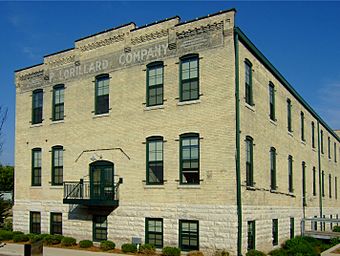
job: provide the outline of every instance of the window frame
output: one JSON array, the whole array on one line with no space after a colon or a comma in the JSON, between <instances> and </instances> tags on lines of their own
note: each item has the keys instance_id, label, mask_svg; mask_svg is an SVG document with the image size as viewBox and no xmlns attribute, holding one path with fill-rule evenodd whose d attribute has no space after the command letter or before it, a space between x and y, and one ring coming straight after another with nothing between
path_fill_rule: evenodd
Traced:
<instances>
[{"instance_id":1,"label":"window frame","mask_svg":"<svg viewBox=\"0 0 340 256\"><path fill-rule=\"evenodd\" d=\"M246 141L245 139L246 145L246 162L245 160L246 166L246 186L250 187L254 187L254 170L253 151L254 142L253 138L250 136L246 136Z\"/></svg>"},{"instance_id":2,"label":"window frame","mask_svg":"<svg viewBox=\"0 0 340 256\"><path fill-rule=\"evenodd\" d=\"M312 139L311 137L312 144L312 148L315 148L315 125L313 121L311 123L312 130L311 133Z\"/></svg>"},{"instance_id":3,"label":"window frame","mask_svg":"<svg viewBox=\"0 0 340 256\"><path fill-rule=\"evenodd\" d=\"M303 160L302 165L302 192L303 206L307 206L306 199L306 164Z\"/></svg>"},{"instance_id":4,"label":"window frame","mask_svg":"<svg viewBox=\"0 0 340 256\"><path fill-rule=\"evenodd\" d=\"M164 138L161 136L151 136L146 139L146 184L149 185L163 185L164 183ZM154 143L152 142L162 142L162 160L160 161L150 161L150 143ZM161 171L162 175L161 180L158 182L150 182L150 163L152 163L154 162L158 164L161 164Z\"/></svg>"},{"instance_id":5,"label":"window frame","mask_svg":"<svg viewBox=\"0 0 340 256\"><path fill-rule=\"evenodd\" d=\"M245 59L244 64L245 62L245 101L248 105L253 106L254 106L253 92L253 88L252 69L253 65L249 59ZM249 83L247 83L247 80L249 80ZM248 74L247 71L247 70L249 70ZM248 77L249 74L249 79Z\"/></svg>"},{"instance_id":6,"label":"window frame","mask_svg":"<svg viewBox=\"0 0 340 256\"><path fill-rule=\"evenodd\" d=\"M58 212L51 212L50 215L50 234L57 234L62 235L63 231L62 233L62 213ZM54 221L54 216L59 216L61 217L61 221L60 222L58 221ZM60 233L59 231L55 231L56 227L58 230L60 227Z\"/></svg>"},{"instance_id":7,"label":"window frame","mask_svg":"<svg viewBox=\"0 0 340 256\"><path fill-rule=\"evenodd\" d=\"M182 251L186 251L199 250L199 221L197 220L188 220L180 219L179 222L179 247L181 250ZM189 230L191 224L196 224L197 228L197 232L188 231L189 234L183 234L183 225L184 223L188 223L189 225ZM189 246L183 246L183 237L185 237L187 236L189 240ZM191 237L193 236L194 239L196 235L196 240L197 246L190 246ZM194 234L191 234L192 233Z\"/></svg>"},{"instance_id":8,"label":"window frame","mask_svg":"<svg viewBox=\"0 0 340 256\"><path fill-rule=\"evenodd\" d=\"M336 142L334 142L334 162L337 162L337 155Z\"/></svg>"},{"instance_id":9,"label":"window frame","mask_svg":"<svg viewBox=\"0 0 340 256\"><path fill-rule=\"evenodd\" d=\"M107 240L108 232L108 223L107 216L105 215L93 215L92 218L92 237L93 241L98 242L102 241L106 241ZM99 222L95 222L96 217L97 218L105 218L106 226L107 227L96 227L96 224L100 224ZM97 237L97 231L103 231L101 230L105 230L105 238L103 239Z\"/></svg>"},{"instance_id":10,"label":"window frame","mask_svg":"<svg viewBox=\"0 0 340 256\"><path fill-rule=\"evenodd\" d=\"M182 102L194 100L198 100L200 97L200 66L199 55L195 53L191 54L188 54L181 57L180 58L180 76L179 74L180 82L180 93L179 98L180 102ZM187 79L183 79L183 73L182 75L183 69L183 63L188 62L189 62L189 66L190 66L190 62L196 60L197 62L197 77L191 78L191 77ZM186 82L190 82L190 96L192 91L191 87L191 83L197 81L197 97L189 97L188 99L184 99L183 94L184 90L183 89L183 84ZM190 67L189 68L189 72L190 71Z\"/></svg>"},{"instance_id":11,"label":"window frame","mask_svg":"<svg viewBox=\"0 0 340 256\"><path fill-rule=\"evenodd\" d=\"M321 177L322 181L321 179L322 183L321 181L321 187L322 197L325 197L325 193L324 186L325 188L324 184L325 186L324 181L325 174L323 170L322 171Z\"/></svg>"},{"instance_id":12,"label":"window frame","mask_svg":"<svg viewBox=\"0 0 340 256\"><path fill-rule=\"evenodd\" d=\"M293 132L292 125L292 104L290 99L287 99L287 128L289 132Z\"/></svg>"},{"instance_id":13,"label":"window frame","mask_svg":"<svg viewBox=\"0 0 340 256\"><path fill-rule=\"evenodd\" d=\"M316 186L316 169L314 165L313 168L313 182L312 184L313 188L312 186L313 196L316 196L317 194L316 189L317 191Z\"/></svg>"},{"instance_id":14,"label":"window frame","mask_svg":"<svg viewBox=\"0 0 340 256\"><path fill-rule=\"evenodd\" d=\"M180 135L180 184L185 185L199 185L200 183L200 138L198 133L186 133ZM190 144L189 149L190 147L190 157L192 151L194 147L197 147L198 152L197 153L197 159L192 158L188 159L184 159L183 156L183 151L184 147L183 145L183 141L187 139L194 139L196 138L198 142L197 145L192 146L190 142ZM197 168L192 168L187 168L189 173L195 173L197 172L198 178L197 182L184 182L183 176L186 171L185 171L183 166L185 161L190 161L190 166L193 159L197 161ZM196 171L195 171L195 169L196 169L198 170ZM190 170L193 169L194 169L194 170Z\"/></svg>"},{"instance_id":15,"label":"window frame","mask_svg":"<svg viewBox=\"0 0 340 256\"><path fill-rule=\"evenodd\" d=\"M270 168L271 184L270 183L271 190L275 190L277 189L276 174L276 149L273 147L271 147L270 152Z\"/></svg>"},{"instance_id":16,"label":"window frame","mask_svg":"<svg viewBox=\"0 0 340 256\"><path fill-rule=\"evenodd\" d=\"M272 244L273 246L277 246L279 241L279 226L278 219L272 219Z\"/></svg>"},{"instance_id":17,"label":"window frame","mask_svg":"<svg viewBox=\"0 0 340 256\"><path fill-rule=\"evenodd\" d=\"M52 147L52 158L51 163L52 161L51 184L53 186L58 186L63 185L63 178L64 160L64 151L63 146L59 145ZM62 156L61 161L62 161L62 165L56 166L55 163L55 157L56 151L60 151L62 152ZM57 183L55 179L57 176L61 176L61 182ZM61 175L56 175L56 171L58 168L61 169Z\"/></svg>"},{"instance_id":18,"label":"window frame","mask_svg":"<svg viewBox=\"0 0 340 256\"><path fill-rule=\"evenodd\" d=\"M331 159L331 140L329 135L328 138L328 159Z\"/></svg>"},{"instance_id":19,"label":"window frame","mask_svg":"<svg viewBox=\"0 0 340 256\"><path fill-rule=\"evenodd\" d=\"M163 61L155 61L157 62L153 62L146 65L146 106L148 107L162 105L164 104L164 65ZM160 68L162 69L162 83L160 84L155 84L151 86L150 85L150 71L154 69L157 69ZM150 104L150 90L152 89L156 89L156 91L159 89L161 89L162 93L161 94L161 100L162 101L158 102L157 92L156 95L156 103L154 104Z\"/></svg>"},{"instance_id":20,"label":"window frame","mask_svg":"<svg viewBox=\"0 0 340 256\"><path fill-rule=\"evenodd\" d=\"M31 151L31 186L41 186L42 184L42 149L40 148L33 148ZM35 153L39 153L40 155L40 159L37 160L40 161L40 165L39 166L35 166ZM36 183L36 179L38 180Z\"/></svg>"},{"instance_id":21,"label":"window frame","mask_svg":"<svg viewBox=\"0 0 340 256\"><path fill-rule=\"evenodd\" d=\"M295 222L294 217L290 217L290 239L294 238L295 236Z\"/></svg>"},{"instance_id":22,"label":"window frame","mask_svg":"<svg viewBox=\"0 0 340 256\"><path fill-rule=\"evenodd\" d=\"M53 87L53 93L52 98L53 96L52 103L52 121L59 121L64 120L64 103L65 101L64 96L64 92L65 88L64 84L58 84ZM56 103L56 93L58 90L63 91L63 99L62 103ZM56 109L62 106L62 110L59 113L59 118L56 117L56 113L57 113Z\"/></svg>"},{"instance_id":23,"label":"window frame","mask_svg":"<svg viewBox=\"0 0 340 256\"><path fill-rule=\"evenodd\" d=\"M290 193L294 193L294 184L293 179L294 175L293 170L293 158L290 154L288 157L288 192Z\"/></svg>"},{"instance_id":24,"label":"window frame","mask_svg":"<svg viewBox=\"0 0 340 256\"><path fill-rule=\"evenodd\" d=\"M321 130L320 133L320 139L321 143L320 141L321 147L321 154L324 154L324 150L323 135L323 130Z\"/></svg>"},{"instance_id":25,"label":"window frame","mask_svg":"<svg viewBox=\"0 0 340 256\"><path fill-rule=\"evenodd\" d=\"M30 233L37 234L41 234L41 212L35 211L30 211ZM33 222L35 218L34 217L35 214L38 214L39 222Z\"/></svg>"},{"instance_id":26,"label":"window frame","mask_svg":"<svg viewBox=\"0 0 340 256\"><path fill-rule=\"evenodd\" d=\"M31 123L32 125L39 124L43 122L43 97L44 99L43 94L44 94L43 89L37 89L32 92L32 112ZM42 106L35 107L36 103L36 101L38 101L38 105L42 104L40 105ZM40 96L42 98L40 99L39 96ZM41 100L41 102L40 104L40 100Z\"/></svg>"},{"instance_id":27,"label":"window frame","mask_svg":"<svg viewBox=\"0 0 340 256\"><path fill-rule=\"evenodd\" d=\"M335 182L334 187L334 191L335 189L334 193L335 199L338 199L338 193L337 186L338 188L337 183L337 176L335 176L334 179L334 184Z\"/></svg>"},{"instance_id":28,"label":"window frame","mask_svg":"<svg viewBox=\"0 0 340 256\"><path fill-rule=\"evenodd\" d=\"M328 175L329 177L328 176L329 180L329 185L328 183L329 186L329 190L328 188L329 192L329 198L332 198L332 175L331 174Z\"/></svg>"},{"instance_id":29,"label":"window frame","mask_svg":"<svg viewBox=\"0 0 340 256\"><path fill-rule=\"evenodd\" d=\"M255 220L252 220L247 222L247 250L255 250L256 248L256 224Z\"/></svg>"},{"instance_id":30,"label":"window frame","mask_svg":"<svg viewBox=\"0 0 340 256\"><path fill-rule=\"evenodd\" d=\"M108 114L110 110L110 78L109 74L100 74L95 77L95 108L94 113L95 115L99 115ZM98 90L99 82L104 81L104 80L108 80L108 94L101 95L99 96L98 94ZM107 96L108 100L107 98L107 109L103 110L100 109L99 102L100 101L99 97L103 97L106 96ZM106 101L105 97L102 102Z\"/></svg>"},{"instance_id":31,"label":"window frame","mask_svg":"<svg viewBox=\"0 0 340 256\"><path fill-rule=\"evenodd\" d=\"M275 101L275 86L271 81L269 84L269 116L272 121L278 121L276 120Z\"/></svg>"},{"instance_id":32,"label":"window frame","mask_svg":"<svg viewBox=\"0 0 340 256\"><path fill-rule=\"evenodd\" d=\"M163 248L164 242L164 234L163 223L163 219L161 218L145 218L145 243L147 244L151 244L155 246L155 248ZM151 221L155 221L161 222L161 232L154 231L150 231L149 228L149 222ZM161 244L158 244L150 242L150 234L155 235L161 235ZM155 240L157 240L156 238Z\"/></svg>"},{"instance_id":33,"label":"window frame","mask_svg":"<svg viewBox=\"0 0 340 256\"><path fill-rule=\"evenodd\" d=\"M300 119L301 125L300 123L301 127L301 140L305 142L305 130L304 126L305 120L304 112L301 111L300 115Z\"/></svg>"}]
</instances>

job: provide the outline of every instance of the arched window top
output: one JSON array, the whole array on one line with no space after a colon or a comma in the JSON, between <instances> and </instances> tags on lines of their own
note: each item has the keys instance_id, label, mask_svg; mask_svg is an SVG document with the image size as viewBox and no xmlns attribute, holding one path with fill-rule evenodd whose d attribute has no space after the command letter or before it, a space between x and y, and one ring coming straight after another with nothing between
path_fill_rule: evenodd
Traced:
<instances>
[{"instance_id":1,"label":"arched window top","mask_svg":"<svg viewBox=\"0 0 340 256\"><path fill-rule=\"evenodd\" d=\"M276 151L275 147L271 147L270 150L272 152L276 152Z\"/></svg>"},{"instance_id":2,"label":"arched window top","mask_svg":"<svg viewBox=\"0 0 340 256\"><path fill-rule=\"evenodd\" d=\"M181 138L192 137L199 137L199 134L197 133L192 132L190 133L185 133L180 135Z\"/></svg>"},{"instance_id":3,"label":"arched window top","mask_svg":"<svg viewBox=\"0 0 340 256\"><path fill-rule=\"evenodd\" d=\"M156 135L154 136L150 136L146 138L147 141L156 140L163 140L163 136L160 136Z\"/></svg>"},{"instance_id":4,"label":"arched window top","mask_svg":"<svg viewBox=\"0 0 340 256\"><path fill-rule=\"evenodd\" d=\"M112 162L104 160L97 160L99 161L95 161L90 164L91 168L93 166L113 166L114 164Z\"/></svg>"},{"instance_id":5,"label":"arched window top","mask_svg":"<svg viewBox=\"0 0 340 256\"><path fill-rule=\"evenodd\" d=\"M301 117L305 116L304 115L304 112L302 110L300 113Z\"/></svg>"},{"instance_id":6,"label":"arched window top","mask_svg":"<svg viewBox=\"0 0 340 256\"><path fill-rule=\"evenodd\" d=\"M163 61L156 61L149 63L145 66L147 66L147 68L151 68L157 66L164 66L164 65Z\"/></svg>"},{"instance_id":7,"label":"arched window top","mask_svg":"<svg viewBox=\"0 0 340 256\"><path fill-rule=\"evenodd\" d=\"M253 138L251 136L247 135L246 137L246 141L253 141Z\"/></svg>"},{"instance_id":8,"label":"arched window top","mask_svg":"<svg viewBox=\"0 0 340 256\"><path fill-rule=\"evenodd\" d=\"M101 74L100 74L95 77L96 81L100 80L109 79L109 77L110 79L109 74L105 73Z\"/></svg>"},{"instance_id":9,"label":"arched window top","mask_svg":"<svg viewBox=\"0 0 340 256\"><path fill-rule=\"evenodd\" d=\"M269 81L269 86L273 88L275 87L274 83L271 81Z\"/></svg>"},{"instance_id":10,"label":"arched window top","mask_svg":"<svg viewBox=\"0 0 340 256\"><path fill-rule=\"evenodd\" d=\"M37 147L35 148L33 148L32 151L41 151L42 149Z\"/></svg>"},{"instance_id":11,"label":"arched window top","mask_svg":"<svg viewBox=\"0 0 340 256\"><path fill-rule=\"evenodd\" d=\"M293 158L292 155L289 155L288 158L290 160L294 159Z\"/></svg>"},{"instance_id":12,"label":"arched window top","mask_svg":"<svg viewBox=\"0 0 340 256\"><path fill-rule=\"evenodd\" d=\"M199 56L199 54L195 53L189 53L191 54L187 54L185 55L180 57L181 62L182 61L190 59L198 58Z\"/></svg>"},{"instance_id":13,"label":"arched window top","mask_svg":"<svg viewBox=\"0 0 340 256\"><path fill-rule=\"evenodd\" d=\"M314 124L315 125L313 121L312 120L311 124L314 128Z\"/></svg>"},{"instance_id":14,"label":"arched window top","mask_svg":"<svg viewBox=\"0 0 340 256\"><path fill-rule=\"evenodd\" d=\"M288 97L287 102L288 103L289 103L290 105L291 101Z\"/></svg>"},{"instance_id":15,"label":"arched window top","mask_svg":"<svg viewBox=\"0 0 340 256\"><path fill-rule=\"evenodd\" d=\"M56 145L51 147L53 148L51 149L63 149L63 146L61 145Z\"/></svg>"},{"instance_id":16,"label":"arched window top","mask_svg":"<svg viewBox=\"0 0 340 256\"><path fill-rule=\"evenodd\" d=\"M33 91L33 94L42 93L43 91L43 89L37 89Z\"/></svg>"},{"instance_id":17,"label":"arched window top","mask_svg":"<svg viewBox=\"0 0 340 256\"><path fill-rule=\"evenodd\" d=\"M306 165L305 161L302 161L302 166L305 167Z\"/></svg>"},{"instance_id":18,"label":"arched window top","mask_svg":"<svg viewBox=\"0 0 340 256\"><path fill-rule=\"evenodd\" d=\"M53 89L58 89L66 87L64 85L64 84L57 84L53 86Z\"/></svg>"},{"instance_id":19,"label":"arched window top","mask_svg":"<svg viewBox=\"0 0 340 256\"><path fill-rule=\"evenodd\" d=\"M245 64L250 66L251 68L253 66L252 62L247 58L246 57L244 61L245 63Z\"/></svg>"}]
</instances>

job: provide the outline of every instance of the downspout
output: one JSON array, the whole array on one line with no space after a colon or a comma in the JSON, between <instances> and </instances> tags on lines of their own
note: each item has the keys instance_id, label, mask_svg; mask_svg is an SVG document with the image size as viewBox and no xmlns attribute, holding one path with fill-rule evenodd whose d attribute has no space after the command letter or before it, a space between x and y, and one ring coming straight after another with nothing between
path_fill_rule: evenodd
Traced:
<instances>
[{"instance_id":1,"label":"downspout","mask_svg":"<svg viewBox=\"0 0 340 256\"><path fill-rule=\"evenodd\" d=\"M319 178L319 200L320 214L320 218L324 217L323 216L322 205L322 182L321 167L321 163L320 146L320 135L319 120L317 121L318 143L318 160ZM320 224L322 229L322 221Z\"/></svg>"},{"instance_id":2,"label":"downspout","mask_svg":"<svg viewBox=\"0 0 340 256\"><path fill-rule=\"evenodd\" d=\"M236 119L236 181L237 203L238 226L237 241L237 255L242 256L242 213L241 192L241 188L240 165L240 117L239 94L239 50L238 45L239 43L237 30L236 32L234 28L234 38L235 60L235 97Z\"/></svg>"}]
</instances>

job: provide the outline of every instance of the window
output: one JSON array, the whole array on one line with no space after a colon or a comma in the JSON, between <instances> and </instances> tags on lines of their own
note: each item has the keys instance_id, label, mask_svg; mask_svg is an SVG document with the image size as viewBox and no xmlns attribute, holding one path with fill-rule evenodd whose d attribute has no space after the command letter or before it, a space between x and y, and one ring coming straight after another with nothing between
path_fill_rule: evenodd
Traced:
<instances>
[{"instance_id":1,"label":"window","mask_svg":"<svg viewBox=\"0 0 340 256\"><path fill-rule=\"evenodd\" d=\"M253 100L252 82L252 64L247 58L245 61L245 99L246 103L252 106L254 105Z\"/></svg>"},{"instance_id":2,"label":"window","mask_svg":"<svg viewBox=\"0 0 340 256\"><path fill-rule=\"evenodd\" d=\"M331 221L330 226L330 230L334 229L333 228L333 223ZM333 219L333 215L330 215L330 219Z\"/></svg>"},{"instance_id":3,"label":"window","mask_svg":"<svg viewBox=\"0 0 340 256\"><path fill-rule=\"evenodd\" d=\"M40 212L30 212L30 233L39 234L41 233L41 217Z\"/></svg>"},{"instance_id":4,"label":"window","mask_svg":"<svg viewBox=\"0 0 340 256\"><path fill-rule=\"evenodd\" d=\"M273 246L279 245L278 244L278 219L273 219L272 222L272 242Z\"/></svg>"},{"instance_id":5,"label":"window","mask_svg":"<svg viewBox=\"0 0 340 256\"><path fill-rule=\"evenodd\" d=\"M269 112L270 110L269 115L271 120L276 121L275 114L275 91L274 84L270 82L269 85Z\"/></svg>"},{"instance_id":6,"label":"window","mask_svg":"<svg viewBox=\"0 0 340 256\"><path fill-rule=\"evenodd\" d=\"M313 121L311 124L312 129L311 133L312 139L311 137L312 144L312 148L315 148L315 125Z\"/></svg>"},{"instance_id":7,"label":"window","mask_svg":"<svg viewBox=\"0 0 340 256\"><path fill-rule=\"evenodd\" d=\"M51 213L50 216L50 222L51 220L50 227L50 233L53 234L58 234L62 235L62 213Z\"/></svg>"},{"instance_id":8,"label":"window","mask_svg":"<svg viewBox=\"0 0 340 256\"><path fill-rule=\"evenodd\" d=\"M247 248L249 250L255 249L255 237L256 239L255 230L255 221L248 221L248 227Z\"/></svg>"},{"instance_id":9,"label":"window","mask_svg":"<svg viewBox=\"0 0 340 256\"><path fill-rule=\"evenodd\" d=\"M294 219L292 216L290 219L290 239L294 238L295 233L294 228L295 224L294 223Z\"/></svg>"},{"instance_id":10,"label":"window","mask_svg":"<svg viewBox=\"0 0 340 256\"><path fill-rule=\"evenodd\" d=\"M94 215L93 218L93 241L100 241L107 240L107 218L106 216Z\"/></svg>"},{"instance_id":11,"label":"window","mask_svg":"<svg viewBox=\"0 0 340 256\"><path fill-rule=\"evenodd\" d=\"M147 146L147 179L147 184L163 184L163 138L161 137L149 137L146 144Z\"/></svg>"},{"instance_id":12,"label":"window","mask_svg":"<svg viewBox=\"0 0 340 256\"><path fill-rule=\"evenodd\" d=\"M328 137L328 158L331 159L331 144L330 137Z\"/></svg>"},{"instance_id":13,"label":"window","mask_svg":"<svg viewBox=\"0 0 340 256\"><path fill-rule=\"evenodd\" d=\"M337 199L337 177L335 177L335 185L334 183L335 189L335 199Z\"/></svg>"},{"instance_id":14,"label":"window","mask_svg":"<svg viewBox=\"0 0 340 256\"><path fill-rule=\"evenodd\" d=\"M312 221L311 224L311 229L315 231L317 231L317 221ZM317 218L317 216L314 216L314 218Z\"/></svg>"},{"instance_id":15,"label":"window","mask_svg":"<svg viewBox=\"0 0 340 256\"><path fill-rule=\"evenodd\" d=\"M60 84L53 87L53 101L52 120L54 121L63 120L64 118L64 85Z\"/></svg>"},{"instance_id":16,"label":"window","mask_svg":"<svg viewBox=\"0 0 340 256\"><path fill-rule=\"evenodd\" d=\"M52 148L52 185L62 185L63 183L63 147L61 146L55 146L53 147Z\"/></svg>"},{"instance_id":17,"label":"window","mask_svg":"<svg viewBox=\"0 0 340 256\"><path fill-rule=\"evenodd\" d=\"M246 185L249 186L254 186L253 173L253 139L249 136L247 136L246 139Z\"/></svg>"},{"instance_id":18,"label":"window","mask_svg":"<svg viewBox=\"0 0 340 256\"><path fill-rule=\"evenodd\" d=\"M308 205L306 203L306 175L305 173L306 165L304 161L302 163L302 194L303 202L303 206L304 206Z\"/></svg>"},{"instance_id":19,"label":"window","mask_svg":"<svg viewBox=\"0 0 340 256\"><path fill-rule=\"evenodd\" d=\"M291 104L291 100L289 99L287 99L287 123L288 131L291 132L292 132L291 111L292 106Z\"/></svg>"},{"instance_id":20,"label":"window","mask_svg":"<svg viewBox=\"0 0 340 256\"><path fill-rule=\"evenodd\" d=\"M337 162L337 153L336 150L337 152L336 147L336 142L334 142L334 162Z\"/></svg>"},{"instance_id":21,"label":"window","mask_svg":"<svg viewBox=\"0 0 340 256\"><path fill-rule=\"evenodd\" d=\"M271 182L271 190L276 190L277 186L276 188L276 149L272 147L270 151L270 166Z\"/></svg>"},{"instance_id":22,"label":"window","mask_svg":"<svg viewBox=\"0 0 340 256\"><path fill-rule=\"evenodd\" d=\"M150 218L146 218L146 226L145 243L154 245L157 248L162 248L163 246L163 219Z\"/></svg>"},{"instance_id":23,"label":"window","mask_svg":"<svg viewBox=\"0 0 340 256\"><path fill-rule=\"evenodd\" d=\"M320 142L321 140L320 144L321 142L321 153L323 154L324 153L323 140L323 132L321 129L320 135L321 133L320 138Z\"/></svg>"},{"instance_id":24,"label":"window","mask_svg":"<svg viewBox=\"0 0 340 256\"><path fill-rule=\"evenodd\" d=\"M180 101L185 101L198 99L199 97L199 60L198 55L194 54L190 54L192 55L187 55L181 58L180 61L180 77L181 81L180 86Z\"/></svg>"},{"instance_id":25,"label":"window","mask_svg":"<svg viewBox=\"0 0 340 256\"><path fill-rule=\"evenodd\" d=\"M147 101L146 105L149 106L162 105L163 103L163 91L164 75L163 68L164 70L163 62L155 62L147 65Z\"/></svg>"},{"instance_id":26,"label":"window","mask_svg":"<svg viewBox=\"0 0 340 256\"><path fill-rule=\"evenodd\" d=\"M326 196L325 195L324 190L324 177L325 175L323 170L322 173L322 177L320 178L322 178L321 182L322 180L321 189L322 193L322 197Z\"/></svg>"},{"instance_id":27,"label":"window","mask_svg":"<svg viewBox=\"0 0 340 256\"><path fill-rule=\"evenodd\" d=\"M300 113L301 125L301 140L304 141L305 141L304 124L304 118L305 120L304 115L304 113L302 112Z\"/></svg>"},{"instance_id":28,"label":"window","mask_svg":"<svg viewBox=\"0 0 340 256\"><path fill-rule=\"evenodd\" d=\"M107 74L103 74L105 75L100 75L96 77L95 84L95 114L104 114L109 112L109 75Z\"/></svg>"},{"instance_id":29,"label":"window","mask_svg":"<svg viewBox=\"0 0 340 256\"><path fill-rule=\"evenodd\" d=\"M293 157L290 155L289 154L288 161L288 190L291 194L292 193L294 192L293 185Z\"/></svg>"},{"instance_id":30,"label":"window","mask_svg":"<svg viewBox=\"0 0 340 256\"><path fill-rule=\"evenodd\" d=\"M331 174L329 174L329 198L332 198L332 183Z\"/></svg>"},{"instance_id":31,"label":"window","mask_svg":"<svg viewBox=\"0 0 340 256\"><path fill-rule=\"evenodd\" d=\"M32 186L41 186L41 148L34 148L36 149L32 149Z\"/></svg>"},{"instance_id":32,"label":"window","mask_svg":"<svg viewBox=\"0 0 340 256\"><path fill-rule=\"evenodd\" d=\"M38 89L38 90L33 91L32 98L32 124L35 124L42 123L43 119L42 120L43 108L43 91L42 89Z\"/></svg>"},{"instance_id":33,"label":"window","mask_svg":"<svg viewBox=\"0 0 340 256\"><path fill-rule=\"evenodd\" d=\"M316 170L314 166L313 168L313 190L312 188L313 192L313 196L316 196Z\"/></svg>"},{"instance_id":34,"label":"window","mask_svg":"<svg viewBox=\"0 0 340 256\"><path fill-rule=\"evenodd\" d=\"M199 135L192 133L190 134L184 134L180 136L180 184L200 184L199 169Z\"/></svg>"},{"instance_id":35,"label":"window","mask_svg":"<svg viewBox=\"0 0 340 256\"><path fill-rule=\"evenodd\" d=\"M186 251L199 250L199 221L181 220L179 222L179 233L180 239L179 237L180 242L180 246L181 250Z\"/></svg>"}]
</instances>

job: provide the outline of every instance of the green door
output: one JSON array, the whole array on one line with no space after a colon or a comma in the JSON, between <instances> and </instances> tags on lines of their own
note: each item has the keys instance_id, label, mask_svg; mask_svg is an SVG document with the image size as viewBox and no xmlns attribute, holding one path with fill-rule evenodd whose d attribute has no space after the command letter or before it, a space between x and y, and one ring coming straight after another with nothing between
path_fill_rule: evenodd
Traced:
<instances>
[{"instance_id":1,"label":"green door","mask_svg":"<svg viewBox=\"0 0 340 256\"><path fill-rule=\"evenodd\" d=\"M96 162L91 164L90 167L90 183L91 195L91 199L100 200L114 200L114 168L113 163L105 161L98 161Z\"/></svg>"}]
</instances>

